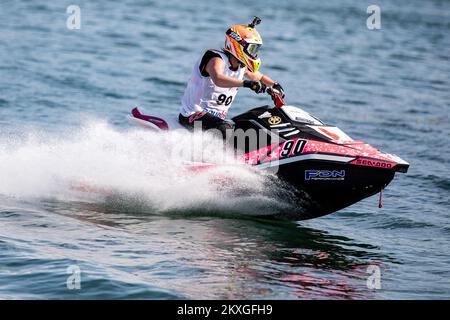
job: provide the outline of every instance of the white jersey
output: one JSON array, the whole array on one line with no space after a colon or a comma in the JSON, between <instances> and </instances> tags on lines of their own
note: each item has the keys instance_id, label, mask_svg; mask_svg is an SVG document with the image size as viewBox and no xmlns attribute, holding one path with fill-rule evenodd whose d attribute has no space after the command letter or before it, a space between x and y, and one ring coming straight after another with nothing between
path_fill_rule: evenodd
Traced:
<instances>
[{"instance_id":1,"label":"white jersey","mask_svg":"<svg viewBox=\"0 0 450 320\"><path fill-rule=\"evenodd\" d=\"M195 65L189 80L182 99L181 115L187 117L197 112L207 112L220 118L225 119L228 111L237 93L238 88L224 88L216 86L210 76L203 76L200 71L200 67L203 57L203 55ZM243 80L245 68L240 67L235 71L231 70L228 58L224 52L216 50L211 50L222 58L226 64L223 73L225 75L233 78Z\"/></svg>"}]
</instances>

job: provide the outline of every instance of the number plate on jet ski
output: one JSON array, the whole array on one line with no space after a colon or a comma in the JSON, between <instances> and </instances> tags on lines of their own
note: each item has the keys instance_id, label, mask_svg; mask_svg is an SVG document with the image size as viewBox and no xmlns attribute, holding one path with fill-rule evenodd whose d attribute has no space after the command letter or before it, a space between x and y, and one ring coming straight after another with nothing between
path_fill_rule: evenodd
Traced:
<instances>
[{"instance_id":1,"label":"number plate on jet ski","mask_svg":"<svg viewBox=\"0 0 450 320\"><path fill-rule=\"evenodd\" d=\"M280 159L283 158L296 156L302 153L305 146L307 142L306 140L297 139L295 140L289 140L284 143L281 147L280 153L279 156Z\"/></svg>"}]
</instances>

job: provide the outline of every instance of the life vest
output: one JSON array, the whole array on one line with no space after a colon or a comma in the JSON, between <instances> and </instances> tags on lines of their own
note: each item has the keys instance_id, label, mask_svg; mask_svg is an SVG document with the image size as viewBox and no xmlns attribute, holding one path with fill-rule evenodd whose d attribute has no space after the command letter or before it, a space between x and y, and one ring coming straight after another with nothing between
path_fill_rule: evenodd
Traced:
<instances>
[{"instance_id":1,"label":"life vest","mask_svg":"<svg viewBox=\"0 0 450 320\"><path fill-rule=\"evenodd\" d=\"M228 88L219 87L215 85L210 76L206 76L202 75L200 68L202 62L203 56L201 57L194 66L191 76L187 84L182 100L182 104L181 113L184 117L188 117L197 112L207 112L222 119L225 119L229 109L233 102L238 90L238 87ZM224 75L241 80L244 78L245 67L240 67L235 71L231 70L229 60L227 56L224 52L217 50L207 50L218 54L226 63L223 72Z\"/></svg>"}]
</instances>

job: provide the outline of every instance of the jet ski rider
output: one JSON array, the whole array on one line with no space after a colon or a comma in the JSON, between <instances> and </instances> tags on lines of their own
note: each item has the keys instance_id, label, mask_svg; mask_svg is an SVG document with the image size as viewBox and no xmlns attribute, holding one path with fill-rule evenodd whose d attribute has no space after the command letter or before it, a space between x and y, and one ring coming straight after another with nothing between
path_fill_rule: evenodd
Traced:
<instances>
[{"instance_id":1,"label":"jet ski rider","mask_svg":"<svg viewBox=\"0 0 450 320\"><path fill-rule=\"evenodd\" d=\"M192 130L196 121L201 121L202 130L216 129L220 130L225 140L226 131L234 128L233 122L226 119L227 113L237 93L239 87L246 87L257 93L264 93L267 86L275 88L284 96L284 91L280 84L259 72L261 61L258 55L258 51L262 45L262 38L255 27L262 21L257 17L248 25L234 25L226 32L224 49L220 50L207 50L195 65L182 98L182 106L179 117L179 122L185 127Z\"/></svg>"}]
</instances>

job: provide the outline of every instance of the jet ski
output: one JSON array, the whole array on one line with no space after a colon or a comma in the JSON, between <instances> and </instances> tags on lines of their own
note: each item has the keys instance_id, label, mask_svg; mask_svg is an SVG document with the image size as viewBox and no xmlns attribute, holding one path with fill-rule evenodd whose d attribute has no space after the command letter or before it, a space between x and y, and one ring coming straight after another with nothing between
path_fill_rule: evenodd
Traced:
<instances>
[{"instance_id":1,"label":"jet ski","mask_svg":"<svg viewBox=\"0 0 450 320\"><path fill-rule=\"evenodd\" d=\"M326 124L300 107L286 105L279 92L271 88L266 90L274 102L274 106L267 105L254 108L231 119L235 124L232 142L236 150L240 151L240 159L246 164L262 170L272 170L280 180L286 183L292 191L292 196L301 203L302 213L299 219L308 219L315 218L335 212L380 192L379 206L382 206L382 192L392 180L396 172L406 173L409 167L408 163L394 154L385 153L362 141L354 140L337 127ZM161 118L143 114L137 107L132 110L129 119L136 124L159 131L169 130L177 126ZM253 134L257 134L255 139L247 139ZM250 140L257 141L250 144ZM196 164L196 168L203 167Z\"/></svg>"}]
</instances>

